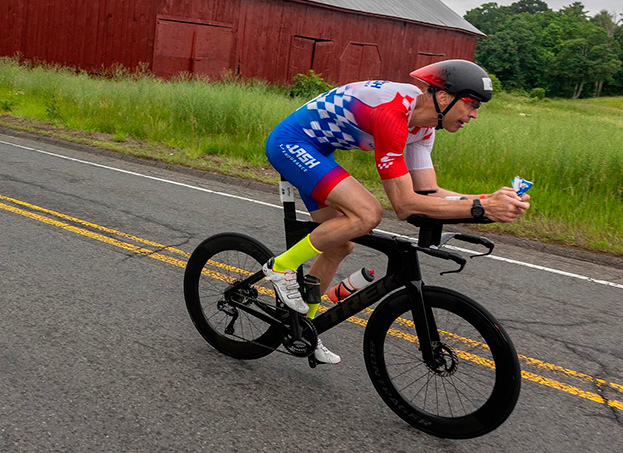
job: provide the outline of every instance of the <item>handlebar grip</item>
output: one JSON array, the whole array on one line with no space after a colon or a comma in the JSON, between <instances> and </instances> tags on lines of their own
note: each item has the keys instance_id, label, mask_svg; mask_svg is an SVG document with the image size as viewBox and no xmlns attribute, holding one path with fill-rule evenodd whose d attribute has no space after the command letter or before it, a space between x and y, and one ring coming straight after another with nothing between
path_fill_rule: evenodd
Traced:
<instances>
[{"instance_id":1,"label":"handlebar grip","mask_svg":"<svg viewBox=\"0 0 623 453\"><path fill-rule=\"evenodd\" d=\"M465 258L459 254L455 252L429 248L419 248L418 250L428 255L447 260L451 260L458 264L462 267L466 264Z\"/></svg>"},{"instance_id":2,"label":"handlebar grip","mask_svg":"<svg viewBox=\"0 0 623 453\"><path fill-rule=\"evenodd\" d=\"M484 246L488 248L494 248L494 243L486 237L479 237L463 234L456 234L455 239L470 243Z\"/></svg>"},{"instance_id":3,"label":"handlebar grip","mask_svg":"<svg viewBox=\"0 0 623 453\"><path fill-rule=\"evenodd\" d=\"M470 258L485 256L490 255L493 251L495 245L492 241L485 237L478 237L465 234L455 234L455 239L474 244L481 245L487 248L488 250L486 253L472 256Z\"/></svg>"}]
</instances>

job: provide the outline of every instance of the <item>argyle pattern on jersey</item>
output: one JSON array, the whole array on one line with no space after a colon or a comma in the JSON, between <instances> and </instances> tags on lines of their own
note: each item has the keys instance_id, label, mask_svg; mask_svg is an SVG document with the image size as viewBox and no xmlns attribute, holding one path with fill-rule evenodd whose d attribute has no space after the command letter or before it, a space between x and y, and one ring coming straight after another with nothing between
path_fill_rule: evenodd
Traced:
<instances>
[{"instance_id":1,"label":"argyle pattern on jersey","mask_svg":"<svg viewBox=\"0 0 623 453\"><path fill-rule=\"evenodd\" d=\"M304 132L311 138L315 138L318 142L342 149L351 149L358 148L358 144L357 139L345 131L357 124L354 115L346 108L353 98L348 94L346 86L341 86L311 101L305 106L307 110L314 111L314 115L315 119L309 123L311 128L303 128Z\"/></svg>"}]
</instances>

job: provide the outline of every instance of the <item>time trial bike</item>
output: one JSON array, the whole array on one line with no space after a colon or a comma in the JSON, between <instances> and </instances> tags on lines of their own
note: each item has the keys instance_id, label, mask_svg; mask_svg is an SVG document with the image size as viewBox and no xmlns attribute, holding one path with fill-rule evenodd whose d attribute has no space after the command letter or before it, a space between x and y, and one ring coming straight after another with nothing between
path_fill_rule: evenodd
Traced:
<instances>
[{"instance_id":1,"label":"time trial bike","mask_svg":"<svg viewBox=\"0 0 623 453\"><path fill-rule=\"evenodd\" d=\"M521 378L517 355L511 340L502 326L483 306L455 290L423 284L419 253L456 263L459 267L449 272L461 272L467 261L462 255L442 246L453 239L487 247L486 255L492 252L494 244L486 238L466 234L442 232L444 224L475 223L475 219L439 220L416 214L407 221L420 229L417 239L373 231L352 241L358 244L373 249L387 256L387 268L383 276L311 320L287 308L276 296L271 283L264 278L262 267L274 254L258 240L239 233L221 233L204 240L193 252L188 262L184 279L185 301L192 321L205 340L220 352L237 359L256 359L277 351L308 359L313 368L316 364L313 354L319 335L362 311L371 312L364 333L363 352L369 377L381 398L398 416L414 427L435 436L460 439L481 436L497 428L509 417L519 397ZM280 186L283 205L287 247L291 246L313 230L318 224L296 219L292 186L283 181ZM298 269L301 288L305 288L302 269ZM373 311L368 308L379 302Z\"/></svg>"}]
</instances>

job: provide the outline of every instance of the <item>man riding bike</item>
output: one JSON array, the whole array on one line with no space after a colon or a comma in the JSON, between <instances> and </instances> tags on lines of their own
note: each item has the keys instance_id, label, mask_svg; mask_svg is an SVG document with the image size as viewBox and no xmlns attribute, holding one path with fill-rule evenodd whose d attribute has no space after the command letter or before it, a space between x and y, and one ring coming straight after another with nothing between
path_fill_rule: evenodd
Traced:
<instances>
[{"instance_id":1,"label":"man riding bike","mask_svg":"<svg viewBox=\"0 0 623 453\"><path fill-rule=\"evenodd\" d=\"M431 156L436 128L456 132L478 117L479 104L491 100L493 92L491 80L485 71L474 63L463 60L447 60L429 65L412 72L411 76L429 86L424 93L416 85L383 81L357 82L338 87L311 100L283 121L271 132L266 145L268 159L275 169L297 188L313 220L320 224L313 232L285 252L264 264L264 272L286 306L313 319L321 301L306 303L302 298L296 278L296 269L310 258L316 257L308 273L319 281L320 294L324 294L332 280L340 263L352 250L355 245L349 241L368 232L380 223L383 210L377 199L334 160L335 149L374 150L376 166L386 193L398 217L404 220L412 214L424 214L434 218L487 217L494 221L511 222L530 207L528 195L518 196L511 187L503 187L491 194L466 195L439 188ZM319 341L314 354L317 362L339 364L340 357L330 351ZM415 192L430 191L430 197Z\"/></svg>"}]
</instances>

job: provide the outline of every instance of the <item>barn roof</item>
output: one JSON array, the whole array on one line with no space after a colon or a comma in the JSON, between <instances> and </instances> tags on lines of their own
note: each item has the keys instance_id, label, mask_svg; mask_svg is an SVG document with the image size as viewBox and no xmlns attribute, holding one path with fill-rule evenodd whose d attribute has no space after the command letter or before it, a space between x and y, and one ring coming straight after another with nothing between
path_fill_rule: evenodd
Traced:
<instances>
[{"instance_id":1,"label":"barn roof","mask_svg":"<svg viewBox=\"0 0 623 453\"><path fill-rule=\"evenodd\" d=\"M318 3L338 8L408 20L461 30L481 36L485 35L479 30L446 5L440 0L323 0L309 0L310 3Z\"/></svg>"}]
</instances>

